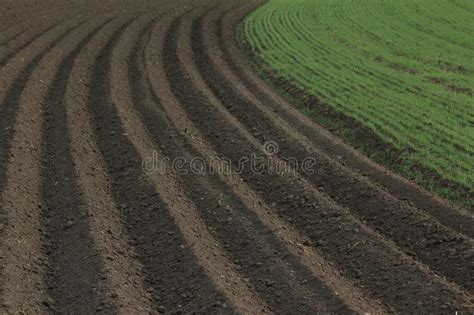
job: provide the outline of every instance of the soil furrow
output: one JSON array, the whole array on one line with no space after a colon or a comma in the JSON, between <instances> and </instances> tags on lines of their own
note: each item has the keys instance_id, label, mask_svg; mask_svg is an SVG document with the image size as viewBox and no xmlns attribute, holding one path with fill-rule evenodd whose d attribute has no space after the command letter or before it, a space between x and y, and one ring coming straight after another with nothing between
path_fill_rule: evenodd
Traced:
<instances>
[{"instance_id":1,"label":"soil furrow","mask_svg":"<svg viewBox=\"0 0 474 315\"><path fill-rule=\"evenodd\" d=\"M23 35L27 30L27 28L25 28L18 31L19 32L14 33L8 37L7 37L1 41L0 46L3 50L4 47L2 46L8 46L8 43L14 39L18 37Z\"/></svg>"},{"instance_id":2,"label":"soil furrow","mask_svg":"<svg viewBox=\"0 0 474 315\"><path fill-rule=\"evenodd\" d=\"M78 56L70 75L66 91L66 100L67 118L71 139L71 152L77 175L81 194L87 214L90 230L103 264L102 277L106 284L107 304L98 306L95 311L110 311L108 305L114 305L119 307L118 311L125 314L132 313L146 313L151 312L150 297L145 281L149 281L146 269L140 262L140 248L132 244L138 244L128 232L129 222L122 215L125 205L120 199L115 199L114 186L110 184L117 178L108 175L106 164L96 141L95 130L100 126L95 126L88 108L96 99L92 97L92 84L98 85L97 74L101 72L102 61L107 57L113 43L118 41L122 33L132 22L129 12L123 17L119 18L117 23L113 22L113 27L106 26L101 33L106 35L94 37L89 47Z\"/></svg>"},{"instance_id":3,"label":"soil furrow","mask_svg":"<svg viewBox=\"0 0 474 315\"><path fill-rule=\"evenodd\" d=\"M52 48L73 30L69 28L66 32L63 32L36 55L32 59L23 69L19 68L23 65L18 65L18 67L14 67L5 73L7 76L0 78L5 81L9 78L9 74L14 74L18 71L20 71L17 77L10 83L10 87L5 92L4 97L0 106L0 129L2 133L0 140L0 192L4 191L7 180L7 174L8 160L12 158L11 151L11 147L15 129L14 123L17 119L18 111L20 107L20 101L22 93L30 76L41 60L50 52ZM7 214L4 209L1 209L0 216L0 235L3 235L3 226L6 226L7 222L5 222ZM2 88L4 86L2 81ZM0 195L0 202L2 200Z\"/></svg>"},{"instance_id":4,"label":"soil furrow","mask_svg":"<svg viewBox=\"0 0 474 315\"><path fill-rule=\"evenodd\" d=\"M163 200L180 229L187 243L191 247L196 258L218 290L222 292L236 310L240 312L262 312L268 309L253 291L244 281L234 265L229 261L217 240L212 237L194 205L181 190L178 183L172 174L148 174L150 180L155 186L156 191ZM129 94L129 88L125 82L128 77L125 71L127 64L121 60L126 60L125 52L131 50L132 46L130 41L122 41L120 49L117 47L116 53L122 54L114 59L122 61L111 67L111 81L120 83L111 86L111 95L116 104L118 114L133 147L137 150L138 157L142 160L155 154L160 157L161 151L153 151L154 145L151 139L143 128L138 115L130 106L131 102Z\"/></svg>"},{"instance_id":5,"label":"soil furrow","mask_svg":"<svg viewBox=\"0 0 474 315\"><path fill-rule=\"evenodd\" d=\"M7 42L12 39L19 34L27 29L28 28L23 25L27 23L20 23L22 24L17 25L19 24L14 25L12 24L8 26L3 28L0 32L0 42L1 42L0 46L4 45Z\"/></svg>"},{"instance_id":6,"label":"soil furrow","mask_svg":"<svg viewBox=\"0 0 474 315\"><path fill-rule=\"evenodd\" d=\"M40 136L42 120L42 114L41 105L46 95L49 83L52 79L54 70L62 56L75 46L74 35L80 34L82 22L77 26L70 28L56 39L47 49L39 54L29 65L14 85L18 89L11 92L12 98L7 98L8 106L15 106L18 113L15 118L14 131L10 139L9 148L11 153L6 168L6 179L5 189L2 195L1 204L2 211L6 219L5 228L2 232L2 252L6 253L2 261L2 301L5 308L23 312L32 311L38 312L46 310L47 300L45 293L44 275L45 259L41 251L41 235L43 231L40 225L39 213L43 206L39 197L40 191Z\"/></svg>"},{"instance_id":7,"label":"soil furrow","mask_svg":"<svg viewBox=\"0 0 474 315\"><path fill-rule=\"evenodd\" d=\"M347 283L315 252L310 248L303 247L304 240L288 226L274 216L268 213L268 207L262 206L266 203L260 199L234 174L219 174L220 178L212 174L207 174L209 178L206 187L211 183L215 186L214 190L220 191L217 203L209 204L210 194L196 192L201 185L190 182L191 175L187 176L183 185L188 184L188 191L194 191L197 204L202 203L201 210L211 226L223 234L224 239L226 234L240 235L240 230L230 233L234 228L225 223L241 224L252 238L262 240L254 243L263 249L263 242L280 249L275 251L269 257L279 253L276 261L281 260L291 268L303 271L308 274L305 279L314 279L310 281L303 280L306 286L321 296L326 296L331 293L325 285L329 284L334 291L359 312L368 311L382 313L382 307L368 301L362 297ZM181 111L161 70L153 70L148 73L152 78L149 84L160 94L161 101L155 101L163 106L166 114L160 112L159 116L166 116L159 129L153 127L153 123L149 122L148 127L153 135L161 132L166 121L172 121L178 130L170 131L180 134L179 140L184 137L183 142L192 144L199 152L191 153L192 157L199 156L198 161L212 161L217 155L205 143L198 131L184 118L186 114ZM257 251L242 249L253 245L246 242L226 241L231 255L239 255L239 249L248 253ZM147 64L152 65L158 69L162 69L160 54L154 54L158 49L153 45L148 49L152 57ZM249 263L249 258L238 259L239 263L244 260L242 272L246 272L246 263L254 264L257 257L254 253ZM142 111L143 120L158 115L145 108ZM336 299L328 307L333 310L342 306ZM179 49L175 52L167 50L169 54L187 54ZM233 210L224 209L223 201L224 199ZM175 137L162 135L161 138L168 139L172 142ZM281 299L282 293L277 291L277 301ZM317 306L319 299L315 299L313 308ZM174 147L170 144L162 146L163 148ZM240 236L236 239L244 240L246 236ZM197 179L204 177L204 174L199 174ZM182 152L186 150L181 148L175 151ZM264 230L263 235L255 231ZM262 268L272 269L262 264ZM276 297L268 295L267 299ZM209 196L204 199L200 196ZM187 24L190 19L186 17ZM162 38L155 41L161 42ZM320 283L322 278L325 283Z\"/></svg>"},{"instance_id":8,"label":"soil furrow","mask_svg":"<svg viewBox=\"0 0 474 315\"><path fill-rule=\"evenodd\" d=\"M143 173L141 161L146 155L135 148L143 148L143 144L129 141L126 135L130 130L129 137L137 141L135 137L147 137L137 123L131 130L127 124L135 120L128 110L129 102L122 103L123 98L130 98L128 94L120 95L120 91L126 91L123 85L126 80L116 79L121 72L117 73L124 65L123 57L116 56L125 53L129 50L121 46L131 44L127 41L123 43L111 43L97 61L95 73L91 91L89 109L93 114L97 140L112 178L112 184L115 197L122 206L129 232L136 243L137 251L143 263L148 283L152 291L156 307L162 306L172 311L181 311L211 310L227 298L237 309L256 311L260 309L258 302L253 302L254 298L242 291L242 286L229 268L230 264L222 263L223 257L206 234L206 228L199 223L199 218L194 216L188 209L193 206L182 201L184 197L177 192L163 190L172 187L167 181L167 187L158 183L156 178L146 179ZM114 51L115 60L120 60L119 64L110 65L110 54ZM225 298L216 290L208 275L220 289L224 288ZM228 294L227 285L221 281L233 282L232 294ZM151 144L147 144L147 153L151 156ZM98 82L110 82L100 86ZM121 121L127 127L122 127ZM197 255L198 261L192 255ZM205 271L199 265L204 267Z\"/></svg>"},{"instance_id":9,"label":"soil furrow","mask_svg":"<svg viewBox=\"0 0 474 315\"><path fill-rule=\"evenodd\" d=\"M69 34L72 29L68 29L50 42L47 46L38 53L27 63L23 69L19 68L23 65L16 67L12 66L12 68L5 71L6 76L1 79L7 81L10 74L14 75L17 71L19 72L15 80L12 81L9 88L5 92L0 109L0 129L3 130L3 135L1 139L0 161L2 161L0 168L0 191L5 182L5 170L7 159L9 155L9 150L11 139L13 135L14 129L13 123L17 113L20 97L26 83L31 74L42 58L60 41Z\"/></svg>"},{"instance_id":10,"label":"soil furrow","mask_svg":"<svg viewBox=\"0 0 474 315\"><path fill-rule=\"evenodd\" d=\"M205 81L233 116L249 130L257 130L252 134L263 144L268 138L279 145L278 156L289 159L296 159L300 166L307 157L313 158L316 171L311 174L301 173L309 182L342 205L348 208L377 231L393 241L409 254L413 253L424 263L434 270L471 291L474 287L474 276L465 276L474 272L469 266L474 259L472 251L474 241L443 226L430 217L407 205L328 158L322 155L314 148L308 148L307 144L289 127L285 128L283 121L276 121L262 108L262 104L248 91L241 89L241 84L230 71L213 48L196 60ZM211 31L205 33L195 31L193 39L195 53L203 53L207 47L215 47ZM194 30L210 29L209 20L205 26L199 19ZM449 258L442 254L449 251Z\"/></svg>"},{"instance_id":11,"label":"soil furrow","mask_svg":"<svg viewBox=\"0 0 474 315\"><path fill-rule=\"evenodd\" d=\"M103 268L103 264L95 246L88 220L89 213L85 208L81 199L71 151L67 115L64 100L68 78L73 67L73 63L84 48L110 20L107 20L87 34L68 55L60 63L44 101L42 136L41 192L42 202L42 224L44 228L46 247L45 251L48 257L49 265L46 281L48 292L51 297L50 307L59 312L64 313L94 312L105 300L101 272Z\"/></svg>"},{"instance_id":12,"label":"soil furrow","mask_svg":"<svg viewBox=\"0 0 474 315\"><path fill-rule=\"evenodd\" d=\"M223 243L230 258L239 265L239 270L274 309L286 312L296 311L309 312L316 310L316 306L331 305L332 311L343 311L342 303L322 288L317 295L301 285L307 282L312 286L320 288L317 279L309 281L312 277L311 273L299 264L291 254L284 248L284 244L276 239L259 221L232 190L230 186L215 175L187 173L180 176L180 185L200 211L202 217L213 235ZM183 158L187 161L195 160L206 163L204 158L192 146L176 127L170 124L170 119L162 109L162 102L170 102L166 98L161 101L154 92L147 92L147 88L151 88L152 83L139 74L145 72L143 63L137 44L132 53L132 58L129 66L132 94L135 105L139 111L142 120L155 143L159 143L165 158L172 160ZM272 266L267 266L263 262L267 260L272 260ZM295 296L299 296L298 303L294 304ZM286 256L286 260L279 263L280 258ZM254 253L250 257L246 254L250 252ZM319 310L328 311L327 307ZM334 299L336 303L328 303ZM320 300L325 295L326 299Z\"/></svg>"},{"instance_id":13,"label":"soil furrow","mask_svg":"<svg viewBox=\"0 0 474 315\"><path fill-rule=\"evenodd\" d=\"M48 49L52 42L54 42L64 31L64 26L60 24L45 34L29 45L29 46L17 52L17 55L12 58L11 61L2 68L0 74L0 98L4 100L8 91L12 89L12 85L17 81L11 78L18 78L24 70L35 58L38 55L43 51ZM1 103L0 111L4 110L5 102Z\"/></svg>"},{"instance_id":14,"label":"soil furrow","mask_svg":"<svg viewBox=\"0 0 474 315\"><path fill-rule=\"evenodd\" d=\"M59 23L58 23L47 27L45 30L35 35L22 44L18 47L13 50L6 49L6 51L5 55L0 61L0 68L6 66L4 65L8 64L11 59L18 55L19 52L26 47L30 46L33 42L37 40L45 34L47 33L59 25Z\"/></svg>"},{"instance_id":15,"label":"soil furrow","mask_svg":"<svg viewBox=\"0 0 474 315\"><path fill-rule=\"evenodd\" d=\"M406 200L425 212L431 214L443 224L470 237L474 237L474 219L473 215L457 208L393 173L380 166L346 145L340 140L307 118L279 96L263 81L254 74L242 53L236 46L235 30L239 22L255 5L253 4L249 6L222 12L216 23L216 30L219 46L223 53L223 57L231 69L256 96L277 115L286 120L291 126L295 128L314 144L320 151L329 156L340 161L388 190L391 194L402 200Z\"/></svg>"},{"instance_id":16,"label":"soil furrow","mask_svg":"<svg viewBox=\"0 0 474 315\"><path fill-rule=\"evenodd\" d=\"M7 64L20 53L35 42L44 43L40 38L59 25L82 15L84 19L97 17L98 13L96 12L91 12L87 9L83 7L71 6L71 4L66 12L60 7L55 7L54 9L50 9L45 16L38 13L37 11L33 18L29 16L28 21L23 21L19 24L14 25L17 29L21 27L22 31L4 41L0 46L0 68L5 66ZM105 14L112 14L113 10L108 10Z\"/></svg>"},{"instance_id":17,"label":"soil furrow","mask_svg":"<svg viewBox=\"0 0 474 315\"><path fill-rule=\"evenodd\" d=\"M258 64L239 37L239 26L244 17L264 4L267 0L138 0L81 0L72 2L64 0L0 0L0 314L74 313L158 314L162 313L257 314L263 313L294 314L332 313L343 314L434 313L469 314L474 312L474 215L435 196L371 160L297 109L304 106L340 124L344 117L285 81L277 79L264 64ZM345 121L359 138L369 138L369 148L388 147L356 122Z\"/></svg>"},{"instance_id":18,"label":"soil furrow","mask_svg":"<svg viewBox=\"0 0 474 315\"><path fill-rule=\"evenodd\" d=\"M274 204L282 216L299 224L298 228L311 237L312 241L329 254L331 259L337 261L345 272L349 274L354 280L362 286L367 286L372 296L381 297L388 302L402 309L409 307L418 308L417 304L413 302L413 293L417 292L419 300L423 300L428 306L440 301L431 295L425 295L424 289L429 282L436 281L430 273L421 270L407 258L398 253L388 249L384 243L374 240L373 236L367 235L364 229L353 223L350 215L333 205L329 205L306 194L303 188L298 188L298 181L289 181L274 174L261 175L246 171L242 175L246 181L258 191L269 204ZM181 70L179 58L172 53L164 54L163 62L174 94L187 111L188 115L206 138L213 145L217 152L228 158L234 163L234 167L238 168L241 157L260 151L256 146L250 145L240 136L241 132L220 117L200 92L189 79L188 75ZM396 298L387 293L402 284L410 283L411 288ZM165 43L170 48L165 48L165 52L176 50L175 43L170 35ZM437 290L447 290L446 284L437 283L438 288L431 287L433 296ZM453 298L457 301L460 292L455 288L448 300ZM402 277L412 278L417 273L417 282L401 281ZM462 297L458 302L461 306L467 302L466 297ZM383 283L376 279L379 277L386 279ZM368 241L358 241L364 236ZM399 275L402 266L404 276ZM389 270L399 269L392 274ZM328 236L333 234L338 234L333 238ZM357 256L358 264L353 262ZM351 229L357 233L350 233ZM261 156L264 161L267 157ZM422 283L426 284L415 288ZM349 253L348 248L352 249Z\"/></svg>"}]
</instances>

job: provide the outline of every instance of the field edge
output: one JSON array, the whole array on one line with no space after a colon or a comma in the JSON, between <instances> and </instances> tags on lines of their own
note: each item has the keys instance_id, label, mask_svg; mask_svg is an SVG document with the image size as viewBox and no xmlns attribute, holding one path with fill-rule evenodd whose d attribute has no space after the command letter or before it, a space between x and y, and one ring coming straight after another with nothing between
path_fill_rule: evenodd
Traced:
<instances>
[{"instance_id":1,"label":"field edge","mask_svg":"<svg viewBox=\"0 0 474 315\"><path fill-rule=\"evenodd\" d=\"M267 84L286 101L310 119L341 139L345 143L379 164L422 187L434 194L453 203L457 206L470 211L474 211L474 193L470 189L443 177L435 171L420 164L410 163L407 158L410 154L409 149L400 149L382 139L372 130L355 119L323 102L300 87L277 73L265 60L258 55L258 51L251 46L245 35L244 27L246 19L252 12L248 13L238 24L235 35L239 48L245 56L252 70Z\"/></svg>"}]
</instances>

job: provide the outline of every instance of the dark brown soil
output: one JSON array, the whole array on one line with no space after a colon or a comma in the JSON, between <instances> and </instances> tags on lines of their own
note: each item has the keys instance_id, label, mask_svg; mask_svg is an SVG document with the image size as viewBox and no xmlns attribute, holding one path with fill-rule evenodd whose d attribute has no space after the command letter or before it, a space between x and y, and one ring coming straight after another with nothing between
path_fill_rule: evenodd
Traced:
<instances>
[{"instance_id":1,"label":"dark brown soil","mask_svg":"<svg viewBox=\"0 0 474 315\"><path fill-rule=\"evenodd\" d=\"M237 44L235 34L239 21L263 2L259 1L178 0L106 1L25 0L21 1L0 0L0 313L244 313L456 313L474 312L474 217L436 197L357 153L337 138L296 111L255 74ZM177 171L168 166L163 172L142 167L151 158L160 161L197 161L203 172ZM268 165L277 162L288 167L291 158L300 164L307 158L313 158L315 172L276 172ZM217 157L225 158L233 172L210 171ZM241 163L244 156L258 159L259 172ZM262 149L269 140L278 144L278 152L269 154Z\"/></svg>"}]
</instances>

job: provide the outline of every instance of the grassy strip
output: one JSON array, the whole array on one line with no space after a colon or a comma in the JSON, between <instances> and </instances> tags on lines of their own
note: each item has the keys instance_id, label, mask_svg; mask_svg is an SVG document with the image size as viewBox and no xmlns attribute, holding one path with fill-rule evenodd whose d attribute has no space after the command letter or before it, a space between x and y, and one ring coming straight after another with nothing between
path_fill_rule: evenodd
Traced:
<instances>
[{"instance_id":1,"label":"grassy strip","mask_svg":"<svg viewBox=\"0 0 474 315\"><path fill-rule=\"evenodd\" d=\"M247 56L255 72L286 99L290 103L317 123L323 126L352 146L372 159L404 177L409 179L430 191L467 209L474 209L474 194L472 190L460 184L445 178L435 171L412 158L413 150L408 147L401 149L390 142L386 141L370 128L354 118L328 104L317 97L312 93L286 77L276 70L263 58L258 47L252 46L246 35L245 21L239 27L237 36L241 48Z\"/></svg>"}]
</instances>

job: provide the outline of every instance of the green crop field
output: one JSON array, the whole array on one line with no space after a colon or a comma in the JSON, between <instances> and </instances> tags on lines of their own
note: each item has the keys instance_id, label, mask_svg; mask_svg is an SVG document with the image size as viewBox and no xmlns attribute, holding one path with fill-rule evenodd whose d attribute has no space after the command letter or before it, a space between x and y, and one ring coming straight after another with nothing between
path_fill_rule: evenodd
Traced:
<instances>
[{"instance_id":1,"label":"green crop field","mask_svg":"<svg viewBox=\"0 0 474 315\"><path fill-rule=\"evenodd\" d=\"M271 0L245 19L239 32L240 40L251 56L257 70L276 86L285 81L304 93L315 97L319 102L367 128L383 143L399 155L396 159L376 150L364 146L364 139L353 139L350 128L330 120L310 108L300 105L300 109L318 122L328 127L341 129L338 134L380 162L384 163L396 171L445 197L471 207L474 181L474 1L470 0Z\"/></svg>"}]
</instances>

